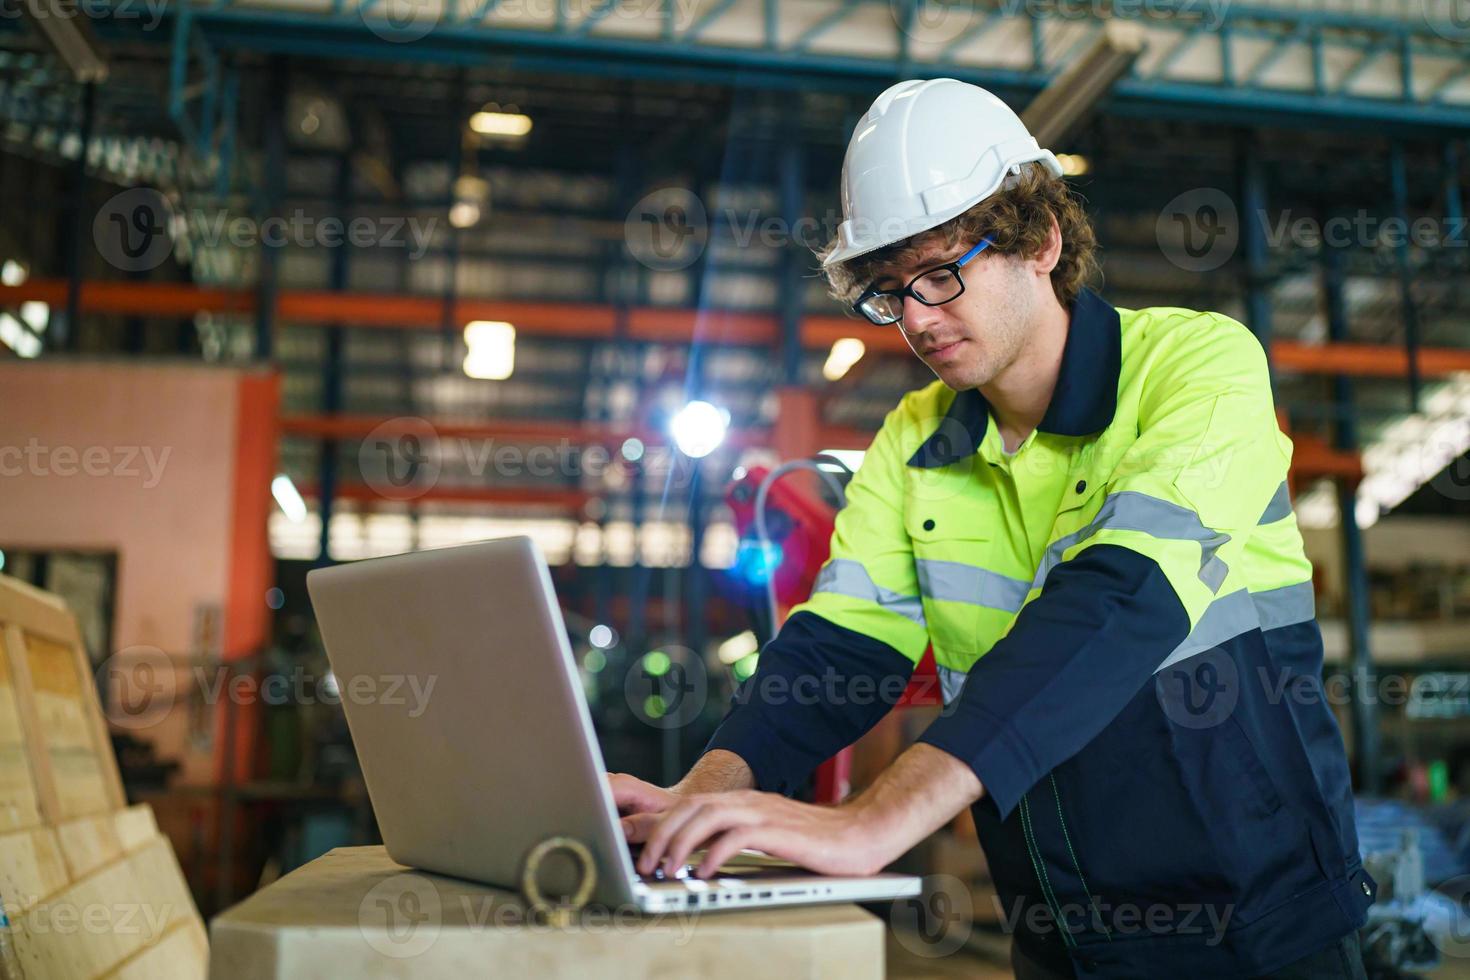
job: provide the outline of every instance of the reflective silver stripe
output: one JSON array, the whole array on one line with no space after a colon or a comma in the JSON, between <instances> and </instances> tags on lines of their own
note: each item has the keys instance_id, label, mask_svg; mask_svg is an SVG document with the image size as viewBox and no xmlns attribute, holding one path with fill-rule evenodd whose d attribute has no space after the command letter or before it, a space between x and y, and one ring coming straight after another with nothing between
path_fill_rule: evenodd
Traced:
<instances>
[{"instance_id":1,"label":"reflective silver stripe","mask_svg":"<svg viewBox=\"0 0 1470 980\"><path fill-rule=\"evenodd\" d=\"M1312 582L1305 582L1252 594L1262 630L1275 629L1311 620L1315 617L1315 597Z\"/></svg>"},{"instance_id":2,"label":"reflective silver stripe","mask_svg":"<svg viewBox=\"0 0 1470 980\"><path fill-rule=\"evenodd\" d=\"M1052 543L1045 552L1032 586L1040 588L1052 568L1059 564L1065 551L1102 530L1134 530L1162 539L1199 541L1202 549L1202 559L1198 577L1213 592L1217 592L1228 574L1229 568L1215 553L1230 540L1230 536L1204 526L1195 512L1179 505L1135 491L1122 491L1108 495L1095 517L1088 525Z\"/></svg>"},{"instance_id":3,"label":"reflective silver stripe","mask_svg":"<svg viewBox=\"0 0 1470 980\"><path fill-rule=\"evenodd\" d=\"M879 586L873 581L867 570L860 562L850 559L831 559L820 571L813 590L814 594L824 592L868 601L920 624L925 624L921 598L917 596L907 596Z\"/></svg>"},{"instance_id":4,"label":"reflective silver stripe","mask_svg":"<svg viewBox=\"0 0 1470 980\"><path fill-rule=\"evenodd\" d=\"M959 695L969 674L940 665L936 665L936 672L940 683L942 699L945 705L952 703Z\"/></svg>"},{"instance_id":5,"label":"reflective silver stripe","mask_svg":"<svg viewBox=\"0 0 1470 980\"><path fill-rule=\"evenodd\" d=\"M1032 583L979 567L957 562L928 559L915 559L916 573L922 594L931 599L967 603L1013 613L1018 612L1025 602Z\"/></svg>"},{"instance_id":6,"label":"reflective silver stripe","mask_svg":"<svg viewBox=\"0 0 1470 980\"><path fill-rule=\"evenodd\" d=\"M1187 638L1160 665L1156 671L1225 642L1253 629L1270 630L1310 620L1316 615L1313 584L1309 581L1257 593L1240 590L1219 598L1211 603Z\"/></svg>"},{"instance_id":7,"label":"reflective silver stripe","mask_svg":"<svg viewBox=\"0 0 1470 980\"><path fill-rule=\"evenodd\" d=\"M1198 653L1210 649L1259 626L1256 608L1248 591L1242 589L1212 601L1188 636L1156 669L1155 673Z\"/></svg>"},{"instance_id":8,"label":"reflective silver stripe","mask_svg":"<svg viewBox=\"0 0 1470 980\"><path fill-rule=\"evenodd\" d=\"M1292 508L1289 491L1286 481L1283 481L1275 493L1258 522L1258 525L1264 525L1271 524L1283 519L1292 513Z\"/></svg>"}]
</instances>

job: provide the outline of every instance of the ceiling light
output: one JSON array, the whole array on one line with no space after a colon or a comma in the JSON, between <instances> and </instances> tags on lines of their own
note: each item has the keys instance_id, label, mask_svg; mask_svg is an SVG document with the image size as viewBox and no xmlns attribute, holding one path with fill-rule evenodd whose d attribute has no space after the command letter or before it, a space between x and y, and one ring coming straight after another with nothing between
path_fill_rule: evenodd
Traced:
<instances>
[{"instance_id":1,"label":"ceiling light","mask_svg":"<svg viewBox=\"0 0 1470 980\"><path fill-rule=\"evenodd\" d=\"M500 321L473 321L465 327L464 335L467 351L463 364L464 373L469 377L480 380L506 380L513 374L516 330L511 323Z\"/></svg>"},{"instance_id":2,"label":"ceiling light","mask_svg":"<svg viewBox=\"0 0 1470 980\"><path fill-rule=\"evenodd\" d=\"M865 345L859 338L847 337L835 341L823 368L823 375L830 383L841 379L865 354Z\"/></svg>"},{"instance_id":3,"label":"ceiling light","mask_svg":"<svg viewBox=\"0 0 1470 980\"><path fill-rule=\"evenodd\" d=\"M696 400L688 403L674 416L670 425L670 430L677 446L687 456L697 459L707 456L722 443L728 429L729 413L706 401Z\"/></svg>"},{"instance_id":4,"label":"ceiling light","mask_svg":"<svg viewBox=\"0 0 1470 980\"><path fill-rule=\"evenodd\" d=\"M532 119L524 114L493 111L479 111L470 118L470 128L477 134L489 136L522 137L528 134L532 127Z\"/></svg>"}]
</instances>

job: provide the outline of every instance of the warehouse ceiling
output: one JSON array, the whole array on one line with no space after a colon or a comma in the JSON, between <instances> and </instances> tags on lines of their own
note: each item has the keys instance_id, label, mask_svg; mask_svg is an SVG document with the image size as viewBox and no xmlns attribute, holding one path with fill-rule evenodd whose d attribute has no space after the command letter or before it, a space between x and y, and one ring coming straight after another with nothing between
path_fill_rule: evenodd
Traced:
<instances>
[{"instance_id":1,"label":"warehouse ceiling","mask_svg":"<svg viewBox=\"0 0 1470 980\"><path fill-rule=\"evenodd\" d=\"M98 24L112 74L96 93L92 170L117 187L142 182L168 190L182 213L260 214L268 181L271 107L284 109L284 207L319 215L395 215L433 225L421 255L357 251L342 270L324 249L288 249L280 258L281 288L350 290L763 312L779 308L783 251L718 215L781 216L785 150L799 147L800 213L831 218L845 141L883 79L871 66L893 61L889 4L778 4L778 46L764 48L748 2L704 5L668 37L615 8L592 20L568 3L565 22L525 23L508 0L475 24L441 24L420 39L384 38L369 9L217 5L183 18L167 13L151 31L118 21ZM1451 215L1464 161L1446 155L1447 123L1470 119L1470 56L1419 7L1393 17L1344 19L1285 4L1232 9L1255 16L1228 25L1147 23L1152 45L1129 78L1062 147L1087 162L1074 181L1098 221L1109 298L1119 304L1207 307L1247 320L1247 285L1269 285L1272 336L1318 344L1326 338L1321 249L1290 240L1291 221L1343 213L1392 214L1394 153L1405 167L1407 215ZM318 412L326 385L341 385L340 411L370 416L641 421L697 390L729 408L735 426L769 427L782 367L768 350L734 346L688 347L528 336L518 342L516 375L493 385L464 378L459 328L345 330L339 380L326 370L328 332L284 322L274 352L285 373L285 412ZM1028 21L983 4L967 35L934 21L908 32L912 72L947 48L955 74L987 82L1018 107L1091 35L1094 22L1041 17L1039 42ZM82 91L14 20L0 20L0 121L9 147L59 164L76 155ZM1261 267L1250 269L1243 242L1209 270L1179 261L1160 225L1168 203L1210 190L1244 203L1246 164L1259 174L1274 240ZM698 197L711 215L709 246L689 269L648 270L629 258L624 220L643 195L673 186ZM872 432L902 393L930 379L912 356L872 352L853 378L831 386L820 376L825 352L805 351L799 378L822 391L826 423ZM1393 248L1369 240L1345 255L1348 340L1401 345L1405 288ZM1469 315L1466 247L1413 248L1407 254L1420 343L1463 347ZM248 287L258 278L261 249L209 242L195 225L177 251L177 275L203 284ZM1334 421L1328 376L1280 373L1278 394L1295 430L1327 435ZM1396 378L1361 378L1353 385L1362 439L1370 441L1410 410L1408 383ZM250 316L200 317L198 351L216 361L252 357ZM471 139L468 116L489 105L534 120L524 139ZM483 179L488 194L480 221L456 232L445 219L462 177ZM282 445L287 472L308 487L320 465L321 442L289 436ZM808 312L839 315L808 262L804 286ZM672 46L665 67L617 39ZM350 471L357 448L335 445ZM535 46L516 32L543 31Z\"/></svg>"}]
</instances>

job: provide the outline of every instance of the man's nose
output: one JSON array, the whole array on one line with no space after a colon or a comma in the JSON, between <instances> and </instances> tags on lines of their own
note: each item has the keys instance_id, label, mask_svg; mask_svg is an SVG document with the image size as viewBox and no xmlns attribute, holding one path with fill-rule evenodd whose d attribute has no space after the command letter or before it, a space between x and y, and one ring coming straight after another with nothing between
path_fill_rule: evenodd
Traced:
<instances>
[{"instance_id":1,"label":"man's nose","mask_svg":"<svg viewBox=\"0 0 1470 980\"><path fill-rule=\"evenodd\" d=\"M902 330L909 335L917 335L923 333L938 319L940 315L938 310L919 301L914 297L910 295L903 298L903 315L900 324Z\"/></svg>"}]
</instances>

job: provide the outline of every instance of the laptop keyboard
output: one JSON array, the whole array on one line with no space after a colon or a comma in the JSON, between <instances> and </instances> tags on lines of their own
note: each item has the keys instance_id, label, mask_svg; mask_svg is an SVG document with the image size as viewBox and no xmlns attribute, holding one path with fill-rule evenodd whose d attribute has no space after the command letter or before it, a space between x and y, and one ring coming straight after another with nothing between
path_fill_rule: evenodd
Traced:
<instances>
[{"instance_id":1,"label":"laptop keyboard","mask_svg":"<svg viewBox=\"0 0 1470 980\"><path fill-rule=\"evenodd\" d=\"M726 862L713 878L736 878L742 880L801 877L812 874L784 863L775 864L751 863L739 855ZM639 880L646 883L671 881L695 878L698 864L694 862L684 864L672 874L666 874L660 866L651 874L645 875L636 871L636 865L642 846L634 845L628 849Z\"/></svg>"}]
</instances>

